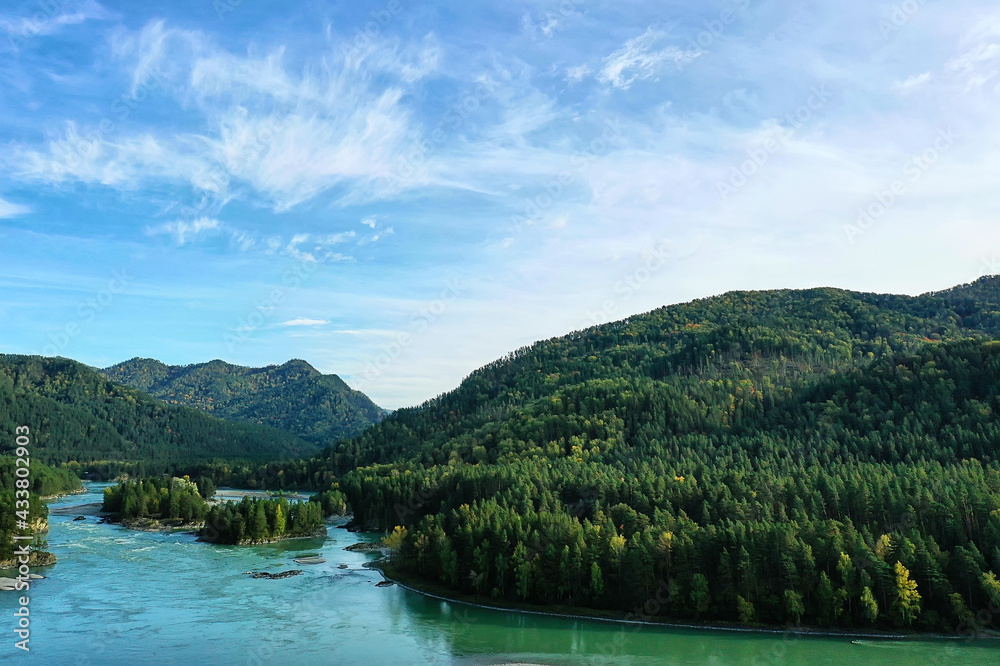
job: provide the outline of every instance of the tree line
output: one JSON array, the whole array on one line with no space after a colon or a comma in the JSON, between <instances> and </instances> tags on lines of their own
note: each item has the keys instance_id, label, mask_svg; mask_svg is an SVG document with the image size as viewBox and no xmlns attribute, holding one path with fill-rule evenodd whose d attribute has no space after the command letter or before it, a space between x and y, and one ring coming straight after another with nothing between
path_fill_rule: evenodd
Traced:
<instances>
[{"instance_id":1,"label":"tree line","mask_svg":"<svg viewBox=\"0 0 1000 666\"><path fill-rule=\"evenodd\" d=\"M238 503L232 502L219 503L210 509L206 518L206 525L199 534L203 540L227 544L254 544L295 537L310 536L325 532L323 506L319 501L291 502L284 498L268 499L245 497Z\"/></svg>"},{"instance_id":2,"label":"tree line","mask_svg":"<svg viewBox=\"0 0 1000 666\"><path fill-rule=\"evenodd\" d=\"M168 521L176 521L183 524L203 521L209 510L202 491L210 498L215 486L209 481L201 481L201 487L187 478L151 477L145 479L125 480L114 486L105 488L102 511L118 514L123 520L129 521L147 518Z\"/></svg>"}]
</instances>

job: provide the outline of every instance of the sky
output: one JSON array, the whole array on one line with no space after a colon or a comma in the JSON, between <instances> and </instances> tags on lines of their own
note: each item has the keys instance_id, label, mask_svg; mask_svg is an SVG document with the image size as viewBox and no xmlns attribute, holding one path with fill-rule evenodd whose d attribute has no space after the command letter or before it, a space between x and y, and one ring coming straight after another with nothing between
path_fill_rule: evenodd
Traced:
<instances>
[{"instance_id":1,"label":"sky","mask_svg":"<svg viewBox=\"0 0 1000 666\"><path fill-rule=\"evenodd\" d=\"M734 290L831 286L866 291L920 294L1000 273L1000 8L985 0L673 2L561 0L488 2L184 0L150 2L47 0L3 3L0 18L0 352L69 357L100 368L137 356L183 365L216 359L257 367L300 358L364 391L386 409L415 405L453 388L474 369L527 344L668 305Z\"/></svg>"}]
</instances>

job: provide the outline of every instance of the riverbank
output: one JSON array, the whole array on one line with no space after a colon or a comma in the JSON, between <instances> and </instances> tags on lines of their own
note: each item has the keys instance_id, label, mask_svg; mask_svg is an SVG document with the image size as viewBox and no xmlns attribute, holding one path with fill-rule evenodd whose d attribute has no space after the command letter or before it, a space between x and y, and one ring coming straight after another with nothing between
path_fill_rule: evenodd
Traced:
<instances>
[{"instance_id":1,"label":"riverbank","mask_svg":"<svg viewBox=\"0 0 1000 666\"><path fill-rule=\"evenodd\" d=\"M45 502L54 501L73 495L78 495L87 493L87 489L82 486L80 488L46 496L40 496L39 499Z\"/></svg>"},{"instance_id":2,"label":"riverbank","mask_svg":"<svg viewBox=\"0 0 1000 666\"><path fill-rule=\"evenodd\" d=\"M384 577L363 567L376 556L344 548L378 538L334 528L341 520L329 521L330 534L326 542L299 541L252 548L210 547L188 536L166 537L68 516L52 519L48 547L60 560L54 570L36 569L48 578L32 586L31 612L44 645L46 663L76 663L81 653L101 650L101 661L110 665L208 663L230 666L263 662L306 666L427 663L454 666L477 664L522 664L634 666L733 664L778 663L794 666L897 663L909 666L982 666L995 662L997 647L993 641L863 640L772 634L625 627L621 624L499 611L449 603L398 585L375 587ZM89 496L61 500L57 507L99 502L104 484L93 484ZM279 580L255 579L243 572L277 572L300 568L304 573ZM0 612L15 613L21 593L0 593ZM312 567L293 564L291 558L312 555L328 560Z\"/></svg>"},{"instance_id":3,"label":"riverbank","mask_svg":"<svg viewBox=\"0 0 1000 666\"><path fill-rule=\"evenodd\" d=\"M198 541L225 545L232 545L249 546L270 544L301 539L307 539L326 538L328 535L328 531L325 525L312 532L305 534L287 535L276 538L272 538L263 540L253 540L245 539L235 544L229 544L225 542L209 538L203 535L199 535Z\"/></svg>"},{"instance_id":4,"label":"riverbank","mask_svg":"<svg viewBox=\"0 0 1000 666\"><path fill-rule=\"evenodd\" d=\"M218 488L213 498L205 498L208 503L221 501L230 502L238 502L245 498L270 499L279 499L283 498L289 501L308 501L312 494L295 491L244 490L228 488Z\"/></svg>"},{"instance_id":5,"label":"riverbank","mask_svg":"<svg viewBox=\"0 0 1000 666\"><path fill-rule=\"evenodd\" d=\"M56 565L57 561L56 556L52 553L44 551L36 551L32 550L29 556L28 566L32 568ZM17 557L0 561L0 571L14 569L18 568L21 564Z\"/></svg>"},{"instance_id":6,"label":"riverbank","mask_svg":"<svg viewBox=\"0 0 1000 666\"><path fill-rule=\"evenodd\" d=\"M918 639L956 641L967 640L969 636L923 633L904 633L808 627L796 627L750 626L716 623L688 623L650 619L636 619L634 613L562 606L542 606L528 603L504 601L483 601L474 595L460 594L438 583L425 580L398 570L385 560L380 559L371 563L370 568L377 570L387 580L406 590L437 600L483 609L571 620L599 621L633 627L638 630L644 627L666 629L756 634L785 635L789 634L801 637L888 640ZM992 632L976 638L1000 642L1000 633Z\"/></svg>"},{"instance_id":7,"label":"riverbank","mask_svg":"<svg viewBox=\"0 0 1000 666\"><path fill-rule=\"evenodd\" d=\"M167 520L148 518L122 520L115 516L109 516L104 519L107 523L120 525L128 529L147 532L172 532L177 531L192 532L196 532L204 528L205 524L203 521L199 522L185 522L181 519Z\"/></svg>"}]
</instances>

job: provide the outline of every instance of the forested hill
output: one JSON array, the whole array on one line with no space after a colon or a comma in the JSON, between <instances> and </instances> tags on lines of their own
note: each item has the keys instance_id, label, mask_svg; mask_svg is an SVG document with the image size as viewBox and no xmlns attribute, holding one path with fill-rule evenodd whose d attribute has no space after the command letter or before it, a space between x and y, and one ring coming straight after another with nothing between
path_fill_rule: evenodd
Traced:
<instances>
[{"instance_id":1,"label":"forested hill","mask_svg":"<svg viewBox=\"0 0 1000 666\"><path fill-rule=\"evenodd\" d=\"M217 458L236 459L276 459L307 455L317 449L314 445L282 430L251 424L227 422L191 408L166 404L139 391L111 381L92 369L75 361L28 356L0 355L0 431L13 433L16 426L28 424L33 434L33 458L52 464L74 461L88 463L99 461L140 462L150 471L160 471L177 465Z\"/></svg>"},{"instance_id":2,"label":"forested hill","mask_svg":"<svg viewBox=\"0 0 1000 666\"><path fill-rule=\"evenodd\" d=\"M309 461L284 467L284 480L317 483L337 478L361 524L392 531L396 567L464 592L491 598L637 612L675 620L963 631L978 611L1000 601L1000 353L999 280L991 277L950 291L913 297L856 293L833 289L732 293L660 310L533 345L476 371L455 390L417 408L397 411L380 424ZM276 483L274 467L257 469L264 483Z\"/></svg>"},{"instance_id":3,"label":"forested hill","mask_svg":"<svg viewBox=\"0 0 1000 666\"><path fill-rule=\"evenodd\" d=\"M385 412L362 393L352 389L338 376L322 374L303 360L294 360L280 366L250 368L233 365L217 360L202 364L183 366L169 366L155 360L136 358L105 369L103 373L111 379L143 391L169 403L197 408L221 418L267 425L289 431L309 441L329 445L341 439L355 436L384 417Z\"/></svg>"},{"instance_id":4,"label":"forested hill","mask_svg":"<svg viewBox=\"0 0 1000 666\"><path fill-rule=\"evenodd\" d=\"M737 418L740 407L752 399L769 405L783 397L798 394L833 372L866 367L887 356L947 341L1000 337L1000 278L984 278L973 284L916 297L861 293L830 289L735 292L662 309L525 347L472 373L457 389L416 408L399 410L378 427L323 453L327 464L341 473L362 464L412 459L425 463L444 463L451 457L466 457L477 444L496 453L513 443L482 438L500 423L524 418L540 410L546 411L566 393L573 395L595 391L609 394L617 407L635 404L634 390L655 385L684 399L669 415L672 428L688 428L707 419L726 428ZM516 452L528 445L549 445L544 431L513 445Z\"/></svg>"}]
</instances>

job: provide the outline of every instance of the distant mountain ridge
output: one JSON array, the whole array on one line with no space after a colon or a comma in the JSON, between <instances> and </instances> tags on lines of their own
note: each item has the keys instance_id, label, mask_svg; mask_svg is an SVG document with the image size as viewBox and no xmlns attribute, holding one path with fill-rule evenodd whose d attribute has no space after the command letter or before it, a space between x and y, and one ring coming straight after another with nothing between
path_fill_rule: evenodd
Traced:
<instances>
[{"instance_id":1,"label":"distant mountain ridge","mask_svg":"<svg viewBox=\"0 0 1000 666\"><path fill-rule=\"evenodd\" d=\"M107 465L112 475L132 464L140 464L144 470L160 473L180 465L215 459L248 459L269 460L298 457L316 451L316 445L283 430L255 424L231 422L188 407L167 404L143 392L113 381L84 364L64 358L45 358L37 356L0 355L0 430L13 433L16 426L28 425L32 433L33 457L50 464L77 462L84 466Z\"/></svg>"},{"instance_id":2,"label":"distant mountain ridge","mask_svg":"<svg viewBox=\"0 0 1000 666\"><path fill-rule=\"evenodd\" d=\"M224 419L266 425L290 432L310 442L328 444L358 435L369 426L382 420L386 413L364 394L351 388L338 375L324 375L304 360L294 359L284 364L255 368L234 365L220 360L184 366L171 366L154 359L135 358L105 369L101 372L110 379L143 391L168 403L192 407Z\"/></svg>"}]
</instances>

